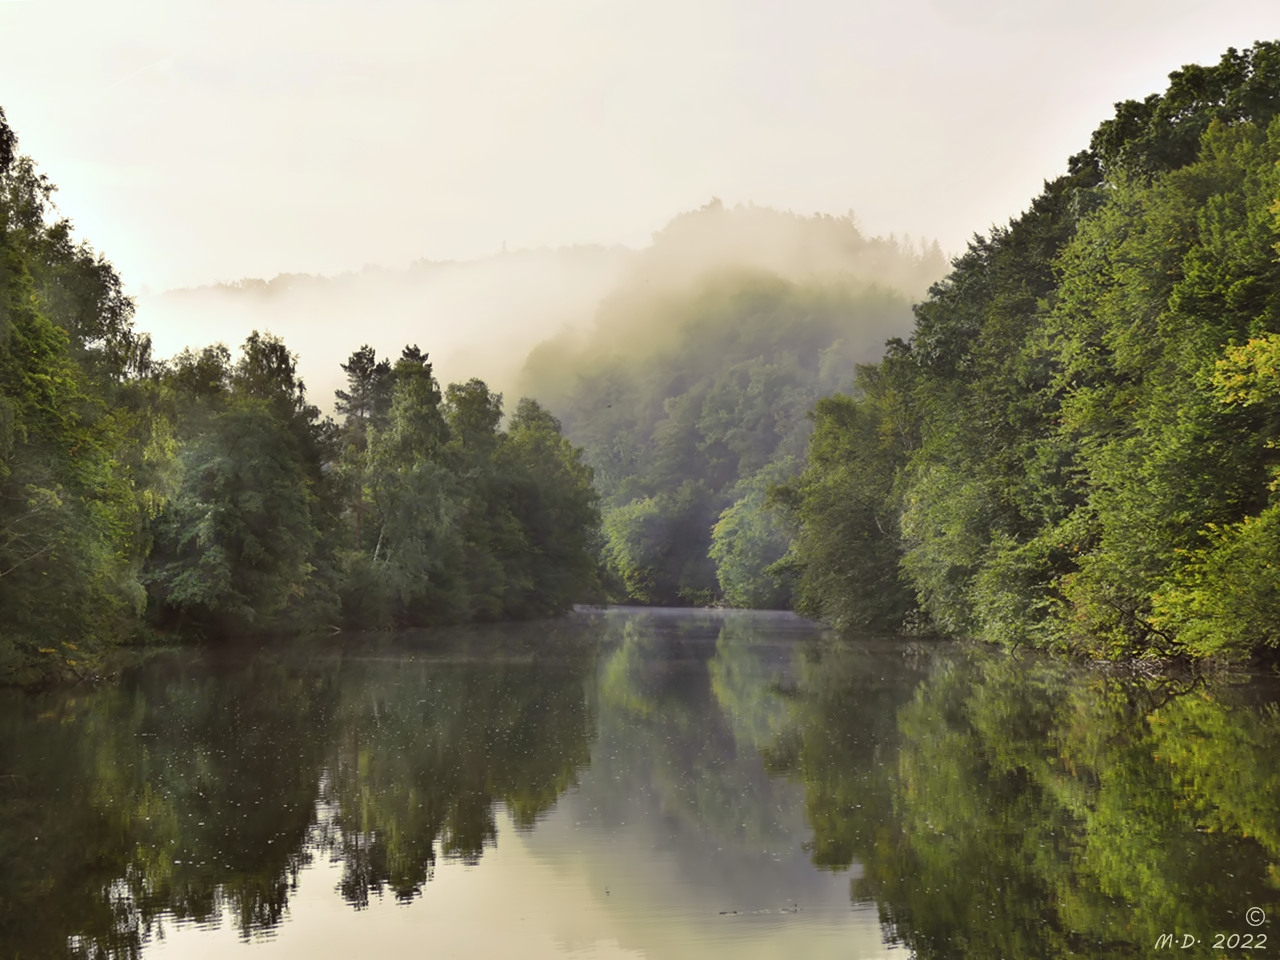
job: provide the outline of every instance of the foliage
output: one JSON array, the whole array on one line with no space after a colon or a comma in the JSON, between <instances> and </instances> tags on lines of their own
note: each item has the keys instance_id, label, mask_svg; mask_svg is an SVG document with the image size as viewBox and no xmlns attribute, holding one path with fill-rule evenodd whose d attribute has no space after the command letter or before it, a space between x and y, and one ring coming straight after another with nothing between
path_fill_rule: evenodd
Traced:
<instances>
[{"instance_id":1,"label":"foliage","mask_svg":"<svg viewBox=\"0 0 1280 960\"><path fill-rule=\"evenodd\" d=\"M344 617L350 625L414 624L543 616L565 612L574 601L592 599L598 591L593 539L600 524L590 470L560 433L559 423L532 400L522 399L506 430L502 430L502 398L477 379L440 390L426 356L415 347L407 347L392 372L393 386L384 426L357 426L349 412L343 462L359 487L350 519L356 525L368 522L377 535L371 548L357 535L359 549L347 554L343 594ZM375 355L367 347L352 357L353 367L364 352L371 364Z\"/></svg>"},{"instance_id":2,"label":"foliage","mask_svg":"<svg viewBox=\"0 0 1280 960\"><path fill-rule=\"evenodd\" d=\"M125 349L117 327L127 319L128 303L120 299L114 274L86 247L69 244L69 222L49 219L51 186L13 152L16 141L0 113L0 314L0 610L0 684L92 673L105 650L118 640L139 608L141 595L135 576L139 546L140 504L131 494L130 462L116 451L127 442L130 425L127 413L110 411L103 370L110 369L116 349Z\"/></svg>"},{"instance_id":3,"label":"foliage","mask_svg":"<svg viewBox=\"0 0 1280 960\"><path fill-rule=\"evenodd\" d=\"M210 348L197 355L187 351L159 376L176 420L179 473L177 488L152 523L154 542L144 574L152 602L154 622L164 627L191 629L214 635L275 628L290 619L330 617L333 601L317 572L326 504L323 462L327 455L326 430L317 409L307 403L294 358L279 339L254 332L247 340L234 366L225 348Z\"/></svg>"},{"instance_id":4,"label":"foliage","mask_svg":"<svg viewBox=\"0 0 1280 960\"><path fill-rule=\"evenodd\" d=\"M893 629L902 627L913 603L905 577L898 571L901 552L898 519L889 504L894 476L914 442L914 432L889 381L879 368L865 367L858 375L863 394L861 401L837 394L820 400L813 412L814 428L805 469L793 483L775 488L771 496L788 514L798 531L783 562L798 578L796 609L810 616L824 618L842 627Z\"/></svg>"},{"instance_id":5,"label":"foliage","mask_svg":"<svg viewBox=\"0 0 1280 960\"><path fill-rule=\"evenodd\" d=\"M890 594L874 584L904 580L917 608L906 617L955 634L1106 656L1247 654L1275 645L1272 563L1280 560L1270 528L1280 409L1275 402L1275 346L1280 329L1280 264L1277 260L1280 141L1280 45L1262 42L1246 52L1229 51L1217 67L1189 67L1173 74L1166 94L1124 104L1020 218L974 243L916 310L915 333L877 365L874 384L855 398L819 407L808 467L787 502L800 527L791 553L805 610L851 622L844 598ZM886 475L878 484L857 471L872 459L870 439L888 388L898 428L875 470ZM887 541L878 557L861 545L871 520L849 521L855 488Z\"/></svg>"},{"instance_id":6,"label":"foliage","mask_svg":"<svg viewBox=\"0 0 1280 960\"><path fill-rule=\"evenodd\" d=\"M522 401L504 432L501 398L476 379L442 393L424 353L408 346L394 367L365 344L343 365L349 388L337 392L339 427L310 403L293 354L278 337L254 331L235 356L221 343L154 362L148 339L132 330L133 307L108 261L72 236L71 222L54 215L52 186L16 148L16 140L0 112L0 608L0 685L92 674L115 643L156 630L208 637L348 625L374 626L552 615L599 594L595 557L599 520L590 469L561 435L558 422L531 401Z\"/></svg>"},{"instance_id":7,"label":"foliage","mask_svg":"<svg viewBox=\"0 0 1280 960\"><path fill-rule=\"evenodd\" d=\"M757 609L782 609L790 606L794 577L783 560L792 540L790 528L769 501L769 489L795 474L794 458L787 458L772 462L755 474L739 482L733 490L734 502L722 511L711 532L710 559L715 562L718 582L725 601L731 607Z\"/></svg>"}]
</instances>

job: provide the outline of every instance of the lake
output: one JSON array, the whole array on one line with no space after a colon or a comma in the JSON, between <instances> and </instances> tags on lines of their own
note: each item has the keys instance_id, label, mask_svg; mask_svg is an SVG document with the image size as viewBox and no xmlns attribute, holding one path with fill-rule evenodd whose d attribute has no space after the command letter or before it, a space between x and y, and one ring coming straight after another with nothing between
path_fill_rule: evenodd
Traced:
<instances>
[{"instance_id":1,"label":"lake","mask_svg":"<svg viewBox=\"0 0 1280 960\"><path fill-rule=\"evenodd\" d=\"M752 958L1269 956L1280 945L1280 690L1274 680L1235 672L1203 677L1089 667L955 644L889 639L842 640L786 613L614 610L581 612L561 621L329 638L157 654L111 683L36 693L0 691L0 960L53 957L717 957Z\"/></svg>"}]
</instances>

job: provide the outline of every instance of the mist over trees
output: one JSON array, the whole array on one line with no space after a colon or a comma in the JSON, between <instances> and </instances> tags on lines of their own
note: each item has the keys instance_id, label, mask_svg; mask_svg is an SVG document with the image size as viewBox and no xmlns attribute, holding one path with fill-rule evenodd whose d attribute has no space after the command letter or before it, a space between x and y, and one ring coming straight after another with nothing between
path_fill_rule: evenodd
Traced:
<instances>
[{"instance_id":1,"label":"mist over trees","mask_svg":"<svg viewBox=\"0 0 1280 960\"><path fill-rule=\"evenodd\" d=\"M878 358L887 338L910 330L910 302L942 274L945 264L936 246L917 249L911 242L866 238L851 218L803 217L759 207L727 208L715 201L674 219L637 258L614 292L602 302L591 331L564 333L531 352L522 389L539 397L561 418L570 441L582 446L603 501L603 564L612 597L633 602L676 605L716 603L757 607L789 607L792 576L777 564L787 552L791 534L778 514L765 506L768 489L793 477L803 465L810 424L806 415L820 397L850 386L857 364Z\"/></svg>"},{"instance_id":2,"label":"mist over trees","mask_svg":"<svg viewBox=\"0 0 1280 960\"><path fill-rule=\"evenodd\" d=\"M196 327L209 340L238 345L254 330L270 330L292 345L305 347L299 358L299 370L322 412L330 412L328 397L346 385L340 366L351 354L352 324L357 321L387 346L428 341L435 372L444 382L479 377L495 389L511 394L516 390L519 371L529 351L552 331L587 324L599 300L612 290L637 253L625 247L579 246L554 249L514 250L471 261L418 260L401 267L370 266L334 275L286 273L267 279L247 277L197 287L143 292L137 298L137 323L153 335L157 355L171 356L189 345L189 331Z\"/></svg>"},{"instance_id":3,"label":"mist over trees","mask_svg":"<svg viewBox=\"0 0 1280 960\"><path fill-rule=\"evenodd\" d=\"M916 329L878 364L862 368L856 393L821 402L807 468L776 495L800 529L787 561L798 576L798 609L845 625L897 629L912 623L1004 643L1052 646L1096 656L1237 655L1274 647L1280 639L1276 484L1280 340L1280 178L1280 44L1269 42L1173 73L1165 93L1123 103L1020 218L974 242L916 311Z\"/></svg>"}]
</instances>

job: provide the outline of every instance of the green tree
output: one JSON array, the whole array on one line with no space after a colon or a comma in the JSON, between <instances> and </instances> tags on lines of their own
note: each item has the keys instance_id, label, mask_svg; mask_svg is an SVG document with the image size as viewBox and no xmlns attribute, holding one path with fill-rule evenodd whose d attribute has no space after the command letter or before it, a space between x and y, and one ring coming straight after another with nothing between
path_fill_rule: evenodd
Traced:
<instances>
[{"instance_id":1,"label":"green tree","mask_svg":"<svg viewBox=\"0 0 1280 960\"><path fill-rule=\"evenodd\" d=\"M838 394L820 400L813 412L815 427L809 446L808 464L797 479L772 491L772 501L789 515L797 533L781 566L797 575L796 607L800 612L846 627L893 629L901 628L916 606L912 589L900 565L903 551L894 487L895 477L916 442L914 425L891 381L891 367L866 368L859 373L863 396L858 399Z\"/></svg>"},{"instance_id":2,"label":"green tree","mask_svg":"<svg viewBox=\"0 0 1280 960\"><path fill-rule=\"evenodd\" d=\"M793 566L781 562L791 545L791 528L777 508L769 504L768 493L770 487L789 478L796 470L794 458L775 462L736 485L734 502L722 512L713 528L709 555L716 565L716 574L725 603L734 607L762 609L788 609L792 606Z\"/></svg>"},{"instance_id":3,"label":"green tree","mask_svg":"<svg viewBox=\"0 0 1280 960\"><path fill-rule=\"evenodd\" d=\"M375 349L366 344L351 354L347 362L340 365L348 379L348 390L335 390L335 409L345 420L348 429L362 433L369 427L383 428L390 409L393 380L390 360L377 360Z\"/></svg>"},{"instance_id":4,"label":"green tree","mask_svg":"<svg viewBox=\"0 0 1280 960\"><path fill-rule=\"evenodd\" d=\"M532 399L522 397L510 421L505 442L499 454L500 471L513 479L511 512L519 524L529 548L521 580L530 584L516 607L525 615L546 615L564 612L576 601L598 599L599 593L596 554L600 517L597 505L598 495L592 484L593 474L581 451L562 435L559 421Z\"/></svg>"},{"instance_id":5,"label":"green tree","mask_svg":"<svg viewBox=\"0 0 1280 960\"><path fill-rule=\"evenodd\" d=\"M0 112L0 607L6 611L0 629L0 680L21 682L92 670L103 653L122 636L141 607L134 560L138 550L138 504L130 491L129 475L115 449L124 441L124 428L94 389L95 380L73 357L74 338L48 315L49 292L37 282L56 269L66 282L80 279L87 262L104 278L109 269L87 250L61 242L71 227L65 221L47 222L47 201L51 188L29 161L16 155L16 140ZM112 319L97 317L104 326Z\"/></svg>"},{"instance_id":6,"label":"green tree","mask_svg":"<svg viewBox=\"0 0 1280 960\"><path fill-rule=\"evenodd\" d=\"M459 517L460 576L465 585L469 619L489 620L528 615L524 599L533 588L531 547L524 529L514 513L516 492L514 480L497 460L498 452L507 439L498 428L502 418L502 395L492 393L484 382L474 378L464 384L450 384L445 392L444 410L451 438L444 452L459 482L462 501Z\"/></svg>"},{"instance_id":7,"label":"green tree","mask_svg":"<svg viewBox=\"0 0 1280 960\"><path fill-rule=\"evenodd\" d=\"M393 377L390 361L377 359L375 350L366 344L352 354L341 367L347 376L348 389L335 391L335 410L344 419L339 466L353 528L353 544L356 550L364 549L364 520L367 504L365 488L369 429L384 429L390 412Z\"/></svg>"},{"instance_id":8,"label":"green tree","mask_svg":"<svg viewBox=\"0 0 1280 960\"><path fill-rule=\"evenodd\" d=\"M394 622L419 623L457 620L467 606L451 560L458 552L458 515L462 502L456 479L443 461L442 451L450 433L441 408L442 395L427 357L416 346L406 347L395 366L391 405L385 429L369 431L367 480L378 533L371 557L358 563L354 578L349 577L345 603L349 610L389 608Z\"/></svg>"},{"instance_id":9,"label":"green tree","mask_svg":"<svg viewBox=\"0 0 1280 960\"><path fill-rule=\"evenodd\" d=\"M894 579L916 595L919 615L947 632L1019 645L1026 642L1100 656L1242 654L1275 642L1266 624L1274 604L1267 578L1275 547L1270 531L1277 409L1244 401L1267 382L1263 366L1252 371L1233 346L1280 330L1280 270L1276 216L1280 45L1263 43L1242 54L1231 50L1215 68L1189 67L1172 74L1168 91L1141 104L1125 103L1021 217L975 242L916 310L916 331L877 367L880 384L840 410L820 407L808 468L784 499L800 526L789 560L800 570L800 602L833 619L842 618L840 596L891 596ZM855 547L873 528L884 537L880 555ZM1229 623L1232 609L1248 609L1248 627ZM886 388L893 413L874 399Z\"/></svg>"},{"instance_id":10,"label":"green tree","mask_svg":"<svg viewBox=\"0 0 1280 960\"><path fill-rule=\"evenodd\" d=\"M170 378L186 416L181 435L182 478L178 490L157 519L147 578L160 626L194 629L217 635L278 627L288 614L305 622L333 616L329 588L316 580L318 552L326 522L319 490L327 447L316 409L306 402L304 385L296 378L296 362L279 339L255 332L247 339L237 363L229 365L229 354L222 346L178 358Z\"/></svg>"}]
</instances>

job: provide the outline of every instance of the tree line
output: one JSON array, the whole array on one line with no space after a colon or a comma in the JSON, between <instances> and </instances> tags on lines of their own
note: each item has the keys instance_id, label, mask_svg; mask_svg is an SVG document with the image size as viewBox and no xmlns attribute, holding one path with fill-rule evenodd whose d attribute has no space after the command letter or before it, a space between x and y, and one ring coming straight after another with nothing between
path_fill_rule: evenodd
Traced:
<instances>
[{"instance_id":1,"label":"tree line","mask_svg":"<svg viewBox=\"0 0 1280 960\"><path fill-rule=\"evenodd\" d=\"M532 399L522 399L505 423L502 397L480 380L440 387L426 353L409 345L393 363L363 345L343 365L349 386L338 393L338 423L310 403L287 345L269 334L253 333L235 358L223 344L185 352L167 362L152 358L149 339L132 327L132 305L111 265L87 244L73 240L71 224L51 204L54 187L16 147L16 139L0 112L0 611L0 684L92 673L106 651L123 639L178 632L207 638L315 626L378 627L546 616L598 591L593 542L599 522L591 470L561 433L558 421Z\"/></svg>"},{"instance_id":2,"label":"tree line","mask_svg":"<svg viewBox=\"0 0 1280 960\"><path fill-rule=\"evenodd\" d=\"M796 579L798 609L849 626L900 630L911 625L990 640L1070 650L1092 656L1240 656L1277 647L1280 626L1280 261L1280 43L1266 42L1172 74L1166 92L1123 104L1019 218L973 243L915 310L915 331L858 374L857 390L818 402L806 469L772 495L797 530L786 563Z\"/></svg>"},{"instance_id":3,"label":"tree line","mask_svg":"<svg viewBox=\"0 0 1280 960\"><path fill-rule=\"evenodd\" d=\"M529 355L523 399L504 426L501 398L478 379L442 388L417 346L381 360L368 345L349 356L335 423L309 402L288 347L268 334L253 334L236 357L219 345L156 362L112 267L53 213L50 185L0 123L0 676L13 681L91 669L105 648L140 629L218 636L298 625L387 626L548 615L578 600L786 607L848 627L939 632L1106 657L1241 655L1276 647L1280 617L1280 478L1280 173L1280 43L1261 43L1173 73L1166 92L1123 104L1019 218L974 240L942 281L939 251L863 236L850 218L806 217L716 203L673 219L600 307L595 331L553 339Z\"/></svg>"}]
</instances>

